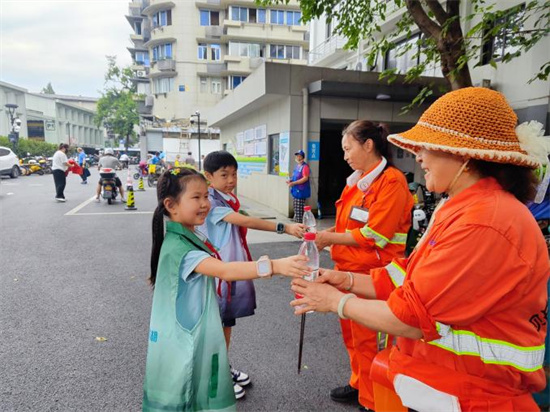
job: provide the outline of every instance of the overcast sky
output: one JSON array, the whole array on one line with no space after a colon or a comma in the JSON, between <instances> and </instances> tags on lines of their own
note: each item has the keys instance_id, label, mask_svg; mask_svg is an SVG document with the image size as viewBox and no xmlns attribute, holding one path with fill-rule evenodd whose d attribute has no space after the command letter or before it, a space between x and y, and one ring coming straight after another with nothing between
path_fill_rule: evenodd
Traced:
<instances>
[{"instance_id":1,"label":"overcast sky","mask_svg":"<svg viewBox=\"0 0 550 412\"><path fill-rule=\"evenodd\" d=\"M119 65L131 65L131 57L126 48L131 45L129 38L132 29L124 16L128 13L128 0L0 0L0 80L25 88L32 92L38 92L50 82L57 94L78 95L96 97L103 86L106 67L106 55L116 55Z\"/></svg>"}]
</instances>

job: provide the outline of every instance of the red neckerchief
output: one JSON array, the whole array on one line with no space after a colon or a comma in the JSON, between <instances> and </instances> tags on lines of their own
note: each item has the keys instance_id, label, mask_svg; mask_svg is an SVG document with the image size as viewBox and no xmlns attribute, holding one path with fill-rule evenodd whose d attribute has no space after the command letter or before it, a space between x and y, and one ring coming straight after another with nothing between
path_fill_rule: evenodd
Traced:
<instances>
[{"instance_id":1,"label":"red neckerchief","mask_svg":"<svg viewBox=\"0 0 550 412\"><path fill-rule=\"evenodd\" d=\"M210 251L214 254L215 258L221 261L221 257L218 252L212 244L206 239L204 243ZM231 303L231 282L227 281L226 280L228 291L227 301ZM222 292L221 287L222 281L221 278L218 284L217 292L221 299L222 295Z\"/></svg>"},{"instance_id":2,"label":"red neckerchief","mask_svg":"<svg viewBox=\"0 0 550 412\"><path fill-rule=\"evenodd\" d=\"M239 233L242 245L246 253L248 261L252 261L252 259L246 239L247 231L246 227L239 226ZM227 200L228 203L234 211L234 212L239 213L240 207L240 203L237 197L233 193L228 193L231 198L230 200Z\"/></svg>"}]
</instances>

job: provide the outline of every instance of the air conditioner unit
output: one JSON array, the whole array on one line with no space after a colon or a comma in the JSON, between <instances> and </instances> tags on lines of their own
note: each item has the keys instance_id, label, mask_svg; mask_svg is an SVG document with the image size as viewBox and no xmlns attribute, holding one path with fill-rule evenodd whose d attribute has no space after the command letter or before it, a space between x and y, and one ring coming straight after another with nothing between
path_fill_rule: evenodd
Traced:
<instances>
[{"instance_id":1,"label":"air conditioner unit","mask_svg":"<svg viewBox=\"0 0 550 412\"><path fill-rule=\"evenodd\" d=\"M146 71L141 70L137 70L139 71L136 71L136 76L142 78L146 77L147 75Z\"/></svg>"}]
</instances>

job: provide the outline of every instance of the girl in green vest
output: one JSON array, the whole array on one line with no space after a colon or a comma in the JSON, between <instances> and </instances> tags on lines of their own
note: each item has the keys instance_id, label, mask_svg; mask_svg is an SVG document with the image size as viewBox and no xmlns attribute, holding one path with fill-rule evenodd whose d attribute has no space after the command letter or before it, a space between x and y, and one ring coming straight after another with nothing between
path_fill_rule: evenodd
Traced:
<instances>
[{"instance_id":1,"label":"girl in green vest","mask_svg":"<svg viewBox=\"0 0 550 412\"><path fill-rule=\"evenodd\" d=\"M159 178L157 190L158 205L154 213L152 225L153 237L150 280L154 289L144 387L143 411L235 411L235 397L217 300L215 295L214 276L227 281L245 280L270 276L274 273L297 277L308 274L305 258L301 256L270 260L265 255L257 262L223 262L218 259L216 250L203 235L195 231L195 227L203 224L210 209L207 183L204 177L193 169L184 168L167 171ZM164 232L164 216L168 218Z\"/></svg>"}]
</instances>

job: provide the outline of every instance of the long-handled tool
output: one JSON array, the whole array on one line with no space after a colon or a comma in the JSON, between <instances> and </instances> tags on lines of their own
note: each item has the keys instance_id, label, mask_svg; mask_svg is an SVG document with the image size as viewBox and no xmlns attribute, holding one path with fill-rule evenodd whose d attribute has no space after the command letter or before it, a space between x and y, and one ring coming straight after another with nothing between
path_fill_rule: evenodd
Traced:
<instances>
[{"instance_id":1,"label":"long-handled tool","mask_svg":"<svg viewBox=\"0 0 550 412\"><path fill-rule=\"evenodd\" d=\"M306 318L306 314L304 312L301 317L300 336L299 341L299 345L298 366L298 374L300 374L301 370L302 357L304 338L305 322Z\"/></svg>"}]
</instances>

